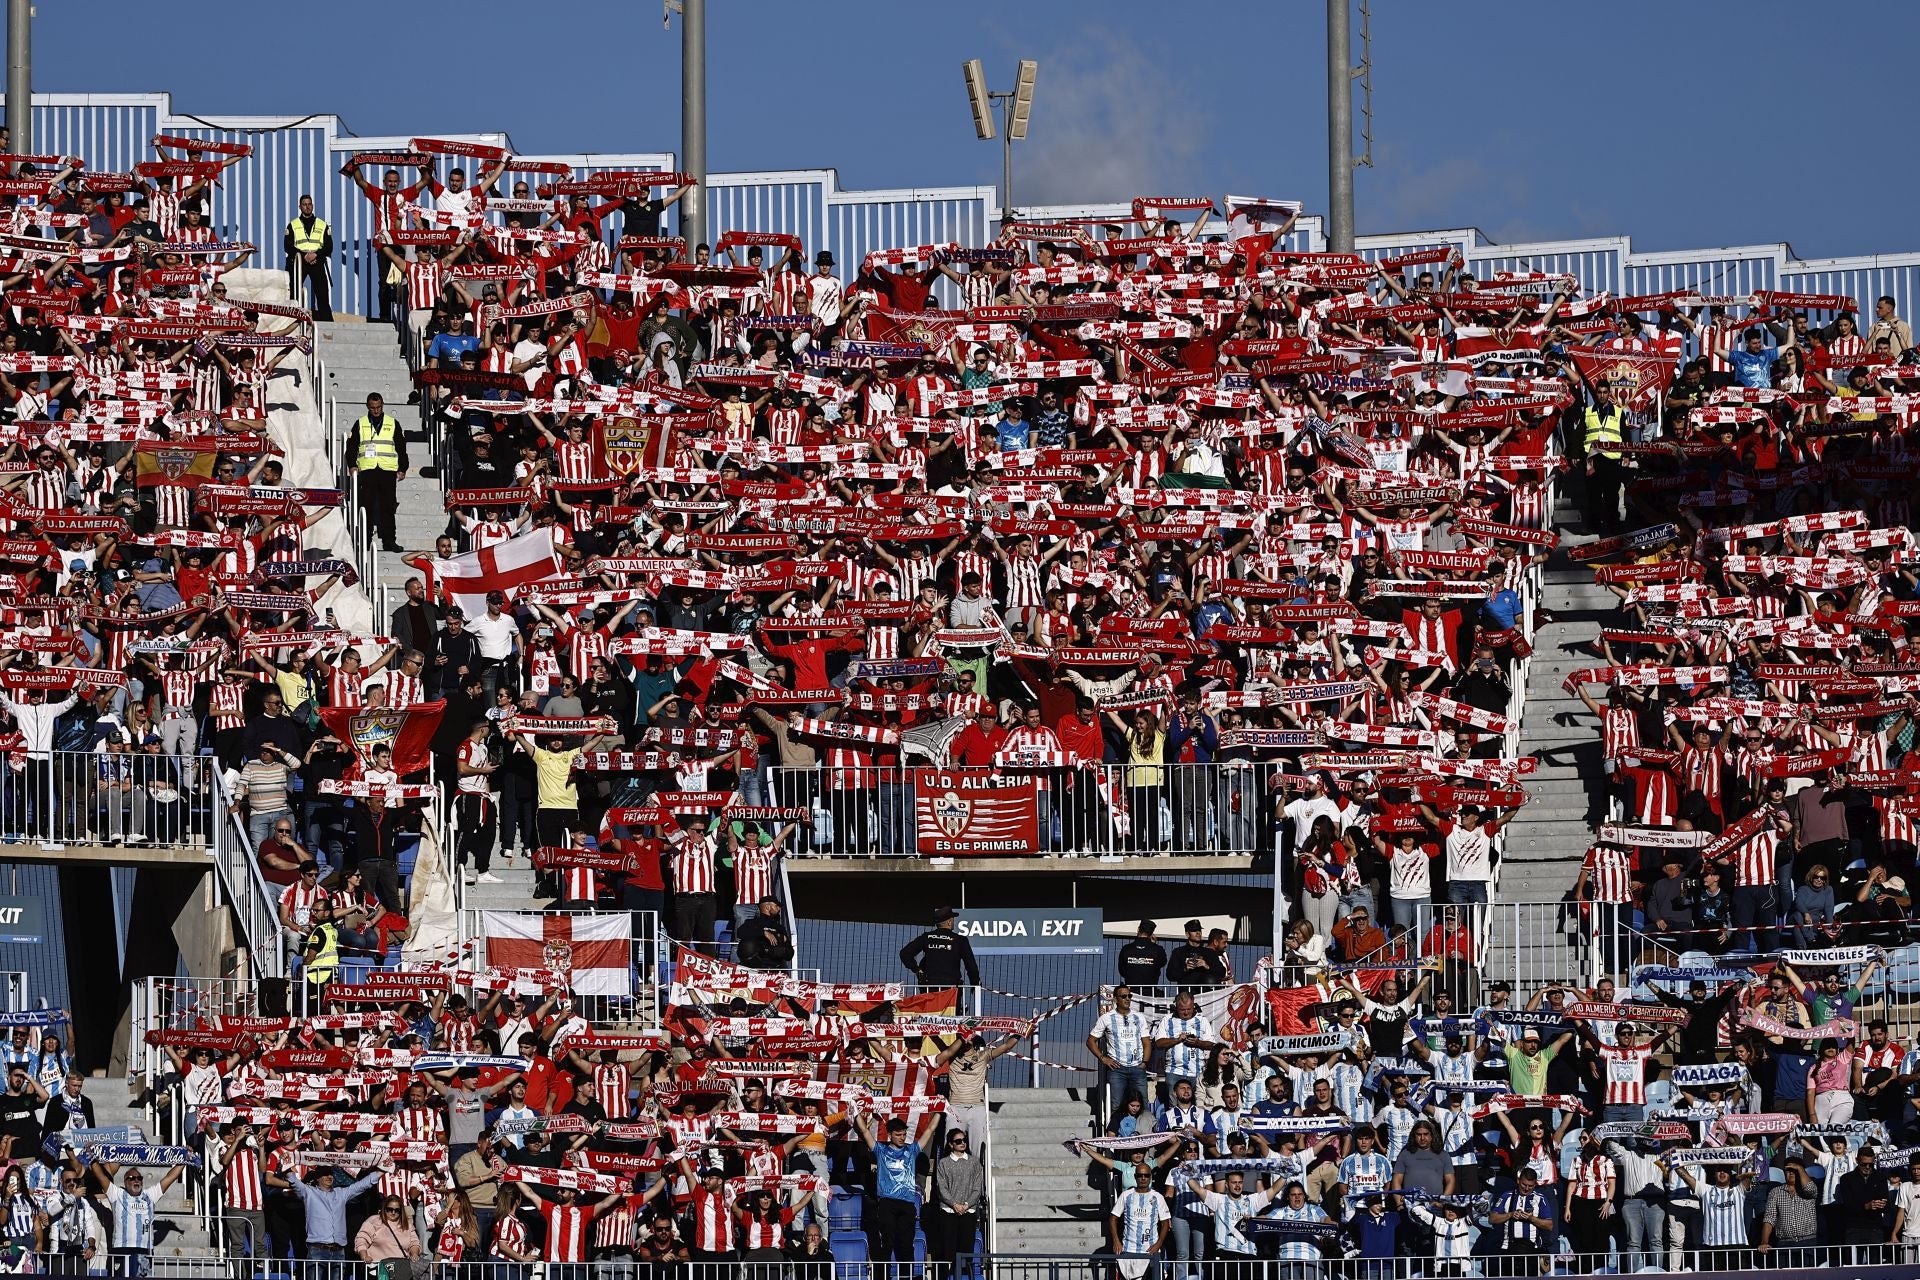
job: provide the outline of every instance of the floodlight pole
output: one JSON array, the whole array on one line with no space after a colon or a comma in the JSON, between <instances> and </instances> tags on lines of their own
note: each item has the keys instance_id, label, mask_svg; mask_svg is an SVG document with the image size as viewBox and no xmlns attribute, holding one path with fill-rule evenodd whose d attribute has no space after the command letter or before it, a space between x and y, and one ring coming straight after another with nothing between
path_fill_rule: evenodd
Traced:
<instances>
[{"instance_id":1,"label":"floodlight pole","mask_svg":"<svg viewBox=\"0 0 1920 1280\"><path fill-rule=\"evenodd\" d=\"M1336 252L1352 252L1354 247L1354 164L1352 146L1352 78L1349 0L1327 0L1327 56L1329 201L1328 248Z\"/></svg>"},{"instance_id":2,"label":"floodlight pole","mask_svg":"<svg viewBox=\"0 0 1920 1280\"><path fill-rule=\"evenodd\" d=\"M989 100L999 106L1001 119L1000 135L1003 145L1002 223L1006 222L1013 207L1011 152L1012 139L1010 133L1013 116L1013 102L1016 95L1014 91L1002 92L989 91Z\"/></svg>"},{"instance_id":3,"label":"floodlight pole","mask_svg":"<svg viewBox=\"0 0 1920 1280\"><path fill-rule=\"evenodd\" d=\"M705 0L682 0L682 168L694 182L680 202L680 224L690 261L696 244L707 242L707 212L705 205L707 177L706 118L706 67Z\"/></svg>"},{"instance_id":4,"label":"floodlight pole","mask_svg":"<svg viewBox=\"0 0 1920 1280\"><path fill-rule=\"evenodd\" d=\"M32 0L9 0L8 52L8 70L6 86L6 120L10 138L10 149L17 154L33 153L31 41Z\"/></svg>"}]
</instances>

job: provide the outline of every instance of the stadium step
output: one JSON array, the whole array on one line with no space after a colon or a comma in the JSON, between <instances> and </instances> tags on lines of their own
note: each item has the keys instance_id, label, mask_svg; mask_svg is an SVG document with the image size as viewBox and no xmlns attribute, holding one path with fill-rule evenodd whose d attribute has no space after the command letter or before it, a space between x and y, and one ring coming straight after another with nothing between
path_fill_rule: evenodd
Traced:
<instances>
[{"instance_id":1,"label":"stadium step","mask_svg":"<svg viewBox=\"0 0 1920 1280\"><path fill-rule=\"evenodd\" d=\"M551 896L536 893L537 874L523 855L506 862L496 852L489 871L502 882L497 884L469 883L465 889L466 906L476 909L525 911L536 906L550 905L554 900Z\"/></svg>"},{"instance_id":2,"label":"stadium step","mask_svg":"<svg viewBox=\"0 0 1920 1280\"><path fill-rule=\"evenodd\" d=\"M1088 1182L1088 1161L1062 1144L1087 1133L1091 1114L1083 1095L1066 1089L995 1089L991 1095L990 1145L993 1168L998 1250L1028 1256L1057 1254L1085 1256L1101 1244L1099 1195Z\"/></svg>"},{"instance_id":3,"label":"stadium step","mask_svg":"<svg viewBox=\"0 0 1920 1280\"><path fill-rule=\"evenodd\" d=\"M343 433L365 410L365 397L372 392L382 395L386 411L400 422L409 456L410 474L399 483L395 528L400 545L408 552L429 552L447 527L435 456L418 406L407 404L412 382L395 328L381 323L336 322L317 326L320 355L327 365L327 381L321 392L339 402L338 415ZM388 590L387 611L398 603L400 588L406 578L417 574L397 554L379 553L379 580ZM384 626L385 612L378 614Z\"/></svg>"},{"instance_id":4,"label":"stadium step","mask_svg":"<svg viewBox=\"0 0 1920 1280\"><path fill-rule=\"evenodd\" d=\"M195 1211L184 1179L168 1189L157 1208L154 1231L155 1239L154 1260L157 1272L164 1273L166 1260L172 1258L204 1258L216 1253L208 1222ZM123 1081L111 1079L90 1079L86 1086L87 1095L93 1100L95 1124L101 1127L128 1125L141 1130L154 1143L164 1142L168 1136L153 1132L144 1110L131 1105L131 1094Z\"/></svg>"},{"instance_id":5,"label":"stadium step","mask_svg":"<svg viewBox=\"0 0 1920 1280\"><path fill-rule=\"evenodd\" d=\"M1528 780L1531 798L1506 829L1498 893L1500 901L1554 902L1570 890L1590 841L1600 763L1595 719L1562 683L1570 673L1605 662L1591 647L1597 640L1601 619L1617 606L1617 596L1594 582L1590 572L1576 565L1552 564L1544 571L1540 601L1556 620L1537 629L1527 682L1521 752L1537 759L1538 769Z\"/></svg>"}]
</instances>

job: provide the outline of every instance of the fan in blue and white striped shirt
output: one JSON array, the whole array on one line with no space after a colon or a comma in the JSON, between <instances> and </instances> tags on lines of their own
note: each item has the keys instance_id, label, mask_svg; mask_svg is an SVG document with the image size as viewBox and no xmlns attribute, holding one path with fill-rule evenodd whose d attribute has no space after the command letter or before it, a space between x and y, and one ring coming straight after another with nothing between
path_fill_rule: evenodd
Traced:
<instances>
[{"instance_id":1,"label":"fan in blue and white striped shirt","mask_svg":"<svg viewBox=\"0 0 1920 1280\"><path fill-rule=\"evenodd\" d=\"M1252 1257L1257 1251L1256 1246L1242 1233L1241 1224L1272 1202L1275 1192L1270 1189L1246 1193L1244 1189L1244 1175L1237 1171L1228 1174L1225 1192L1207 1191L1201 1199L1214 1220L1214 1242L1217 1253Z\"/></svg>"},{"instance_id":2,"label":"fan in blue and white striped shirt","mask_svg":"<svg viewBox=\"0 0 1920 1280\"><path fill-rule=\"evenodd\" d=\"M95 1176L103 1182L113 1220L110 1244L112 1250L152 1251L154 1241L154 1219L159 1201L169 1187L185 1173L185 1165L176 1165L152 1188L147 1187L144 1172L137 1168L127 1169L122 1185L112 1182L115 1167L100 1161L92 1166Z\"/></svg>"},{"instance_id":3,"label":"fan in blue and white striped shirt","mask_svg":"<svg viewBox=\"0 0 1920 1280\"><path fill-rule=\"evenodd\" d=\"M1112 1210L1112 1245L1118 1254L1143 1255L1159 1252L1171 1220L1171 1212L1164 1197L1152 1189L1151 1174L1143 1170L1136 1173L1136 1186L1117 1197Z\"/></svg>"},{"instance_id":4,"label":"fan in blue and white striped shirt","mask_svg":"<svg viewBox=\"0 0 1920 1280\"><path fill-rule=\"evenodd\" d=\"M1328 1215L1317 1205L1308 1202L1304 1186L1297 1181L1286 1185L1283 1201L1262 1217L1283 1221L1306 1222L1330 1222ZM1318 1244L1310 1237L1282 1237L1277 1256L1283 1261L1306 1262L1318 1261L1322 1257Z\"/></svg>"},{"instance_id":5,"label":"fan in blue and white striped shirt","mask_svg":"<svg viewBox=\"0 0 1920 1280\"><path fill-rule=\"evenodd\" d=\"M1688 1165L1675 1165L1675 1171L1698 1192L1702 1207L1701 1245L1706 1248L1746 1249L1749 1245L1746 1215L1748 1185L1734 1180L1734 1167L1725 1164L1713 1166L1711 1185L1702 1186ZM1741 1170L1741 1179L1751 1181L1751 1170Z\"/></svg>"},{"instance_id":6,"label":"fan in blue and white striped shirt","mask_svg":"<svg viewBox=\"0 0 1920 1280\"><path fill-rule=\"evenodd\" d=\"M1530 1167L1524 1167L1517 1173L1517 1188L1498 1197L1493 1206L1489 1221L1499 1229L1503 1246L1511 1250L1514 1246L1537 1247L1547 1238L1554 1216L1549 1198L1537 1189L1537 1176ZM1540 1220L1548 1223L1548 1227L1541 1227Z\"/></svg>"}]
</instances>

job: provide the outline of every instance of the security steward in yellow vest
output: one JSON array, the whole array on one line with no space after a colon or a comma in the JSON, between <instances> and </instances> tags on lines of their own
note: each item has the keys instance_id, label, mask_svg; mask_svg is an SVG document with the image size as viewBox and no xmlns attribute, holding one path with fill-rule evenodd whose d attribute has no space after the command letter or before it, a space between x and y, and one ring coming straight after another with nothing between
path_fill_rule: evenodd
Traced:
<instances>
[{"instance_id":1,"label":"security steward in yellow vest","mask_svg":"<svg viewBox=\"0 0 1920 1280\"><path fill-rule=\"evenodd\" d=\"M1624 409L1613 401L1610 386L1604 384L1588 386L1590 401L1580 420L1580 445L1585 458L1587 521L1596 533L1604 535L1620 532L1625 526L1620 508L1625 473L1624 456L1619 447L1626 441L1627 419Z\"/></svg>"},{"instance_id":2,"label":"security steward in yellow vest","mask_svg":"<svg viewBox=\"0 0 1920 1280\"><path fill-rule=\"evenodd\" d=\"M338 930L332 923L316 923L304 941L301 958L305 980L317 990L325 985L332 977L339 964Z\"/></svg>"},{"instance_id":3,"label":"security steward in yellow vest","mask_svg":"<svg viewBox=\"0 0 1920 1280\"><path fill-rule=\"evenodd\" d=\"M283 242L290 280L290 295L297 306L302 301L301 281L305 280L312 289L311 312L317 321L333 320L330 303L330 262L334 247L332 230L324 220L316 216L311 195L302 195L298 203L299 215L288 223Z\"/></svg>"},{"instance_id":4,"label":"security steward in yellow vest","mask_svg":"<svg viewBox=\"0 0 1920 1280\"><path fill-rule=\"evenodd\" d=\"M406 476L409 466L401 422L384 412L384 399L378 394L370 394L366 399L367 413L355 422L347 439L346 455L357 476L358 501L373 533L380 537L382 548L390 552L400 551L395 532L398 481Z\"/></svg>"}]
</instances>

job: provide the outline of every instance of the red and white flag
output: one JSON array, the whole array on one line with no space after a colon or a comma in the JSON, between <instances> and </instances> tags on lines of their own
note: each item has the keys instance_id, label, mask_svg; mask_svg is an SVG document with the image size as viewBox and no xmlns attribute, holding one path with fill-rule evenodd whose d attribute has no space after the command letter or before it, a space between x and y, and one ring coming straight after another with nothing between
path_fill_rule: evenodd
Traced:
<instances>
[{"instance_id":1,"label":"red and white flag","mask_svg":"<svg viewBox=\"0 0 1920 1280\"><path fill-rule=\"evenodd\" d=\"M580 995L631 995L631 917L625 913L584 915L483 912L482 919L486 964L500 969L547 969L566 975L571 992Z\"/></svg>"},{"instance_id":2,"label":"red and white flag","mask_svg":"<svg viewBox=\"0 0 1920 1280\"><path fill-rule=\"evenodd\" d=\"M453 603L459 605L471 619L485 613L487 593L498 590L511 600L523 589L560 575L561 565L555 552L552 533L548 529L536 528L490 547L451 558L439 572L439 582Z\"/></svg>"}]
</instances>

